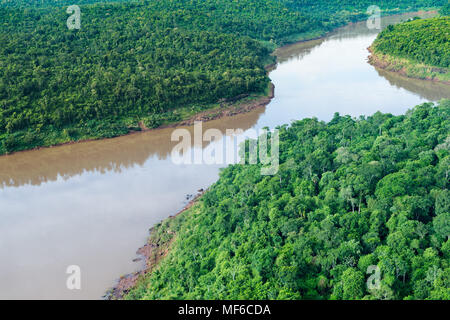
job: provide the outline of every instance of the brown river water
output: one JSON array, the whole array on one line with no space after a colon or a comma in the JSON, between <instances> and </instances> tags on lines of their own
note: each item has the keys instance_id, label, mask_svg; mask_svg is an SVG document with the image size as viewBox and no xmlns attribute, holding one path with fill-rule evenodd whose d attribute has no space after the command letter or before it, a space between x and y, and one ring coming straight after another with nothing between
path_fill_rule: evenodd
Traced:
<instances>
[{"instance_id":1,"label":"brown river water","mask_svg":"<svg viewBox=\"0 0 450 320\"><path fill-rule=\"evenodd\" d=\"M171 151L176 142L170 142L174 128L134 134L107 140L88 142L26 152L0 157L0 299L7 299L100 299L121 275L140 269L142 262L133 262L138 248L144 244L151 226L182 209L188 201L186 195L208 187L217 180L221 165L193 164L178 165L172 161ZM270 104L247 113L208 122L203 125L203 130L214 128L221 130L240 128L244 130L275 126L307 117L316 117L321 120L330 120L335 112L353 116L370 115L377 111L399 114L418 104L450 97L449 87L441 84L404 78L395 74L376 69L367 63L368 49L378 31L368 29L364 22L339 29L323 39L292 45L277 50L278 66L269 74L275 86L275 97ZM78 265L81 269L81 290L69 290L66 286L68 265ZM407 19L411 14L383 19L383 25ZM198 145L193 148L207 148L208 144Z\"/></svg>"}]
</instances>

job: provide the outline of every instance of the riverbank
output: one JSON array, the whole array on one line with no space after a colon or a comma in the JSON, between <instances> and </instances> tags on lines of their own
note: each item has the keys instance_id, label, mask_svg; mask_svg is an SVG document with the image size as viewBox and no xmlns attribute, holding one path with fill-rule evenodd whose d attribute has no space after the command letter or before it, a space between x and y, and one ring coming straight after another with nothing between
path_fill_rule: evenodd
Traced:
<instances>
[{"instance_id":1,"label":"riverbank","mask_svg":"<svg viewBox=\"0 0 450 320\"><path fill-rule=\"evenodd\" d=\"M377 68L396 73L402 76L410 78L430 81L442 83L450 86L450 73L448 69L431 66L424 64L415 63L407 59L395 57L391 55L383 54L375 51L372 45L368 50L370 54L367 61L372 65Z\"/></svg>"},{"instance_id":2,"label":"riverbank","mask_svg":"<svg viewBox=\"0 0 450 320\"><path fill-rule=\"evenodd\" d=\"M170 217L151 229L150 236L148 242L144 247L151 247L151 256L156 257L157 255L158 259L149 259L155 264L151 264L146 270L139 273L125 276L120 279L117 286L113 288L112 293L108 298L117 299L122 298L129 290L137 285L141 276L150 274L164 258L169 250L174 238L166 239L164 242L159 235L164 233L164 229L172 235L173 229L170 228L174 217ZM278 49L274 53L278 60L278 54L282 48L286 48L295 47L296 44L302 44L310 42L301 40L294 44L289 44ZM325 38L326 36L310 40L315 45L317 44ZM188 215L192 218L192 212ZM180 213L187 211L183 209ZM336 33L336 30L331 31ZM178 217L179 213L175 216Z\"/></svg>"},{"instance_id":3,"label":"riverbank","mask_svg":"<svg viewBox=\"0 0 450 320\"><path fill-rule=\"evenodd\" d=\"M145 121L140 121L126 133L100 138L88 138L76 140L66 141L54 144L45 145L9 153L0 153L0 157L14 154L39 150L49 148L59 147L92 141L110 139L118 138L117 137L170 128L175 128L181 126L191 125L196 121L200 121L207 122L228 116L228 117L246 113L257 108L263 107L270 103L274 96L275 86L270 82L264 94L243 94L233 98L227 99L223 99L214 105L198 112L186 112L187 116L182 117L182 120L167 122L155 128L150 127L146 125ZM275 65L275 64L265 66L268 73Z\"/></svg>"},{"instance_id":4,"label":"riverbank","mask_svg":"<svg viewBox=\"0 0 450 320\"><path fill-rule=\"evenodd\" d=\"M441 16L439 15L426 18L416 17L402 23L388 26L386 29L379 33L377 37L368 49L370 53L369 59L369 63L378 68L388 71L394 72L406 77L443 83L447 85L450 84L450 70L448 64L448 41L445 32L450 25L450 21L448 16Z\"/></svg>"},{"instance_id":5,"label":"riverbank","mask_svg":"<svg viewBox=\"0 0 450 320\"><path fill-rule=\"evenodd\" d=\"M269 87L264 93L257 93L243 94L237 97L207 105L199 105L180 108L172 111L140 118L132 117L126 117L118 119L103 119L99 121L94 120L79 124L74 127L69 127L62 129L52 127L46 128L39 128L34 132L17 132L13 135L7 133L0 137L0 156L25 151L73 144L96 140L100 140L124 136L138 132L190 124L196 121L207 121L226 116L247 112L258 107L266 105L270 100L272 96L273 87ZM336 24L334 29L330 30L328 28L293 34L282 47L297 43L301 43L316 39L318 41L346 24L342 22ZM273 44L269 47L272 52L265 60L267 73L276 66L273 57L280 48ZM382 13L393 16L402 14L402 11L388 11Z\"/></svg>"},{"instance_id":6,"label":"riverbank","mask_svg":"<svg viewBox=\"0 0 450 320\"><path fill-rule=\"evenodd\" d=\"M195 205L206 191L201 189L197 195L181 210L174 215L170 216L149 229L149 236L146 244L139 248L136 252L138 257L133 261L144 261L144 267L139 271L121 276L113 287L107 290L103 298L107 300L119 300L124 298L130 290L138 285L139 281L144 279L145 275L152 273L158 266L161 261L166 257L176 236L175 228L172 228L172 222L185 213ZM223 109L210 109L200 113L185 121L155 129L149 129L140 123L142 131L147 131L156 130L162 128L173 127L185 125L191 125L196 121L209 121L221 118L227 116L231 116L248 112L256 108L267 105L274 97L274 91L275 87L271 81L269 88L269 92L267 97L262 97L250 103L241 103L233 104L227 108ZM279 50L298 44L323 40L329 33L325 33L320 36L307 40L301 39L295 42L276 48L272 54L277 59ZM268 73L276 68L278 61L264 67Z\"/></svg>"},{"instance_id":7,"label":"riverbank","mask_svg":"<svg viewBox=\"0 0 450 320\"><path fill-rule=\"evenodd\" d=\"M378 221L373 222L370 205L382 205L388 201L395 204L401 203L407 197L415 197L422 201L435 194L438 201L449 195L440 168L445 167L449 152L445 148L445 134L450 124L447 115L450 111L449 101L442 101L439 105L427 104L416 106L408 112L416 122L412 125L409 116L378 113L372 117L348 120L347 116L335 116L331 122L319 123L317 119L303 119L286 128L280 154L282 172L279 177L265 178L254 165L230 166L224 169L219 180L210 188L201 201L183 214L159 224L153 231L153 238L162 243L158 263L148 274L135 282L135 286L125 295L125 299L159 300L248 299L252 300L275 299L381 299L387 296L391 299L446 299L445 278L437 280L426 293L417 289L418 280L410 275L421 270L414 261L433 250L437 268L446 268L446 234L438 230L431 234L435 240L425 241L419 252L413 252L405 262L410 271L403 277L391 269L382 270L395 281L384 284L390 291L373 292L365 288L367 265L383 265L385 257L376 254L382 250L395 260L398 255L398 245L389 240L406 224L400 222L396 229L391 225L396 216L392 209L383 209L382 214L392 218L381 219L382 228L391 227L388 238L370 234L368 230L380 226ZM330 202L329 198L336 199L337 191L329 197L323 195L345 179L350 186L353 173L348 169L357 167L359 181L366 181L365 173L370 166L377 165L381 148L376 149L380 124L389 136L399 140L403 158L393 159L395 171L379 170L376 178L361 190L371 190L367 195L355 194L355 198L363 199L356 206L345 199ZM325 154L332 154L330 161L310 172L303 170L309 163L310 150L319 150ZM444 210L438 206L430 206L428 215L433 218L422 224L431 230L444 219ZM318 137L329 137L350 127L355 137L348 145L348 138L342 137L326 145ZM345 163L339 160L343 144L352 150L363 145L352 160ZM432 178L421 182L420 187L404 188L416 177L431 168ZM416 151L418 146L433 156L426 162ZM419 140L420 133L440 137L432 142ZM336 234L334 241L318 241L318 235ZM400 237L409 247L415 240L400 233ZM315 190L311 175L316 175L322 183ZM406 223L414 226L421 217L411 217ZM408 291L404 292L403 279L407 279ZM399 191L393 195L391 190L393 183ZM350 287L344 284L351 273ZM340 172L348 172L344 177L338 176ZM355 159L365 157L361 164ZM336 215L341 218L330 223ZM388 127L394 120L396 127ZM316 131L310 132L314 122ZM305 160L292 161L294 157ZM412 141L409 147L404 141ZM349 227L350 219L355 225Z\"/></svg>"},{"instance_id":8,"label":"riverbank","mask_svg":"<svg viewBox=\"0 0 450 320\"><path fill-rule=\"evenodd\" d=\"M159 264L168 254L171 246L176 237L176 231L171 226L172 221L193 207L204 193L206 190L200 189L197 194L184 208L174 215L170 216L160 223L152 227L149 231L150 235L146 244L142 247L138 249L136 253L139 256L133 261L138 261L143 260L145 263L143 269L134 273L125 275L120 278L115 286L107 291L104 298L108 300L116 300L123 299L130 289L136 286L139 280L143 278L147 274L152 273L157 268Z\"/></svg>"},{"instance_id":9,"label":"riverbank","mask_svg":"<svg viewBox=\"0 0 450 320\"><path fill-rule=\"evenodd\" d=\"M171 142L172 128L152 132L40 150L0 158L0 196L2 207L2 239L10 245L0 248L0 255L5 263L0 267L1 297L8 299L100 299L106 290L114 285L120 276L139 270L145 262L133 262L136 250L147 243L148 230L184 207L187 202L186 194L195 194L197 189L215 184L221 166L205 164L181 166L172 161L171 151L178 142ZM433 98L424 98L412 88L388 82L367 63L367 48L373 40L375 32L367 29L364 22L340 30L316 46L298 45L297 54L292 47L287 60L280 61L270 77L276 88L276 96L269 105L234 117L227 117L205 123L203 129L217 128L223 132L227 129L259 130L265 127L273 128L294 119L313 118L328 122L336 112L356 118L379 111L396 115L405 114L406 108L428 101L438 101ZM188 237L179 231L200 221L197 213L209 197L204 195L195 207L174 219L169 219L172 227L178 225L176 240L171 244L172 251L160 262L158 270L168 265L177 268L183 267L169 259L185 252L176 250L178 243ZM81 265L82 271L82 290L67 290L65 284L66 277L54 277L69 264ZM191 236L198 234L204 238L209 236L192 228ZM139 285L145 289L150 273ZM211 143L203 143L203 150L211 150ZM183 127L193 136L193 127ZM125 298L131 298L136 291L132 290ZM39 270L39 278L31 270ZM27 255L17 255L21 252L30 252ZM431 86L436 83L425 82Z\"/></svg>"}]
</instances>

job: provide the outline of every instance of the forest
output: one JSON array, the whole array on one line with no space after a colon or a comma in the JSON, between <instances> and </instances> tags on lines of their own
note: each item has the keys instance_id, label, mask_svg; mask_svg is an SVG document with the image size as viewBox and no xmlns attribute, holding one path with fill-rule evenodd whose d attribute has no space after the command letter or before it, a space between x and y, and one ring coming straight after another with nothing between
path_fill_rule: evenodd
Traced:
<instances>
[{"instance_id":1,"label":"forest","mask_svg":"<svg viewBox=\"0 0 450 320\"><path fill-rule=\"evenodd\" d=\"M440 14L446 16L444 15L449 16L450 14L450 1L448 1L446 5L443 6L440 10Z\"/></svg>"},{"instance_id":2,"label":"forest","mask_svg":"<svg viewBox=\"0 0 450 320\"><path fill-rule=\"evenodd\" d=\"M223 170L218 181L192 207L173 218L165 220L152 229L150 242L155 246L170 247L169 252L152 272L147 273L127 295L127 299L410 299L450 299L450 100L442 100L439 104L427 103L415 107L402 116L378 113L357 119L337 114L327 123L314 119L306 119L280 126L280 169L275 176L261 176L260 165L233 165ZM372 270L379 269L379 283L372 288L366 285Z\"/></svg>"},{"instance_id":3,"label":"forest","mask_svg":"<svg viewBox=\"0 0 450 320\"><path fill-rule=\"evenodd\" d=\"M450 26L450 17L446 14L448 5L442 8L438 17L427 19L416 18L394 26L390 25L379 34L370 49L372 54L369 60L373 65L387 70L396 72L409 77L443 82L450 85L450 38L449 34Z\"/></svg>"},{"instance_id":4,"label":"forest","mask_svg":"<svg viewBox=\"0 0 450 320\"><path fill-rule=\"evenodd\" d=\"M388 27L379 34L373 46L376 52L387 54L409 59L417 63L422 63L437 67L450 68L450 37L449 33L450 27L450 16L443 16L430 19L415 19L411 21Z\"/></svg>"},{"instance_id":5,"label":"forest","mask_svg":"<svg viewBox=\"0 0 450 320\"><path fill-rule=\"evenodd\" d=\"M0 154L80 140L111 137L142 129L140 122L151 128L178 121L206 108L217 107L218 101L250 93L256 96L266 94L269 81L265 66L275 61L269 54L274 48L293 41L317 37L344 23L364 18L370 1L297 1L291 0L235 1L213 0L113 1L79 1L81 8L81 29L69 30L66 25L68 16L65 5L69 2L52 0L45 1L1 0L0 5L0 130ZM380 6L386 14L443 5L445 0L422 0L418 1L383 1Z\"/></svg>"}]
</instances>

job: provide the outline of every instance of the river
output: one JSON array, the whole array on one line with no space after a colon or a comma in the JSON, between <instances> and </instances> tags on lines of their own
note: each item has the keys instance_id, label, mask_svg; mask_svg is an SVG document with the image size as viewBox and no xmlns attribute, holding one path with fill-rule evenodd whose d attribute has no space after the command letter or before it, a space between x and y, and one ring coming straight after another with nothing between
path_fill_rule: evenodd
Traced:
<instances>
[{"instance_id":1,"label":"river","mask_svg":"<svg viewBox=\"0 0 450 320\"><path fill-rule=\"evenodd\" d=\"M175 142L170 141L172 129L162 129L112 139L82 143L19 153L0 158L0 299L100 299L107 289L122 275L139 269L142 262L134 262L137 248L144 244L151 226L183 208L188 201L186 194L196 194L199 189L208 187L217 180L219 171L224 165L176 165L170 156ZM395 74L376 69L367 63L368 49L378 31L368 29L364 22L341 28L323 39L291 45L277 50L278 65L269 75L275 86L275 97L269 105L250 112L205 123L203 129L211 128L226 129L240 128L244 130L275 126L307 117L316 117L321 120L330 120L335 112L353 116L370 115L378 111L399 114L418 104L450 97L449 86L418 80L406 79ZM68 265L78 265L81 269L81 290L68 290L66 285ZM384 18L383 25L407 19L408 15ZM205 143L195 148L208 148Z\"/></svg>"}]
</instances>

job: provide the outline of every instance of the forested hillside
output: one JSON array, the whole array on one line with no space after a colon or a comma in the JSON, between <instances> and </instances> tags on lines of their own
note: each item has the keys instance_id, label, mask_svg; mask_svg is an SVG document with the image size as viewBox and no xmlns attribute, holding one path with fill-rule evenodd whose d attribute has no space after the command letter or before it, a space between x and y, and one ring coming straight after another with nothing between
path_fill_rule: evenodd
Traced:
<instances>
[{"instance_id":1,"label":"forested hillside","mask_svg":"<svg viewBox=\"0 0 450 320\"><path fill-rule=\"evenodd\" d=\"M401 116L377 113L367 118L354 119L336 114L328 124L314 119L305 119L280 128L280 171L274 176L261 176L259 165L233 165L222 171L219 179L193 208L156 226L150 235L153 246L170 247L169 253L154 271L142 278L126 298L132 299L450 299L450 100L443 100L440 105L426 104L417 107ZM370 291L365 284L373 270L367 274L369 265L380 269L380 286Z\"/></svg>"},{"instance_id":2,"label":"forested hillside","mask_svg":"<svg viewBox=\"0 0 450 320\"><path fill-rule=\"evenodd\" d=\"M275 47L294 40L318 36L347 21L363 17L368 1L353 2L331 1L306 2L285 0L242 1L205 0L123 1L89 4L102 1L81 0L81 30L67 30L66 2L11 0L0 3L0 120L0 154L26 149L85 139L110 137L141 129L139 123L143 123L148 127L156 127L164 123L177 121L203 109L213 106L220 100L250 93L256 96L265 94L269 80L263 67L274 60L268 55ZM386 1L381 8L389 12L439 4L445 1L424 0L407 2Z\"/></svg>"},{"instance_id":3,"label":"forested hillside","mask_svg":"<svg viewBox=\"0 0 450 320\"><path fill-rule=\"evenodd\" d=\"M450 67L450 16L445 16L429 19L418 19L393 26L389 26L385 31L381 32L374 43L374 47L375 51L400 57L409 59L418 63L428 64L434 66L446 68Z\"/></svg>"},{"instance_id":4,"label":"forested hillside","mask_svg":"<svg viewBox=\"0 0 450 320\"><path fill-rule=\"evenodd\" d=\"M448 1L447 4L440 9L440 13L441 15L445 15L449 16L450 14L450 1Z\"/></svg>"},{"instance_id":5,"label":"forested hillside","mask_svg":"<svg viewBox=\"0 0 450 320\"><path fill-rule=\"evenodd\" d=\"M398 71L412 77L440 80L446 82L450 82L450 16L441 16L430 19L417 19L393 26L390 26L380 33L371 48L373 55L371 59L374 64L389 70Z\"/></svg>"}]
</instances>

